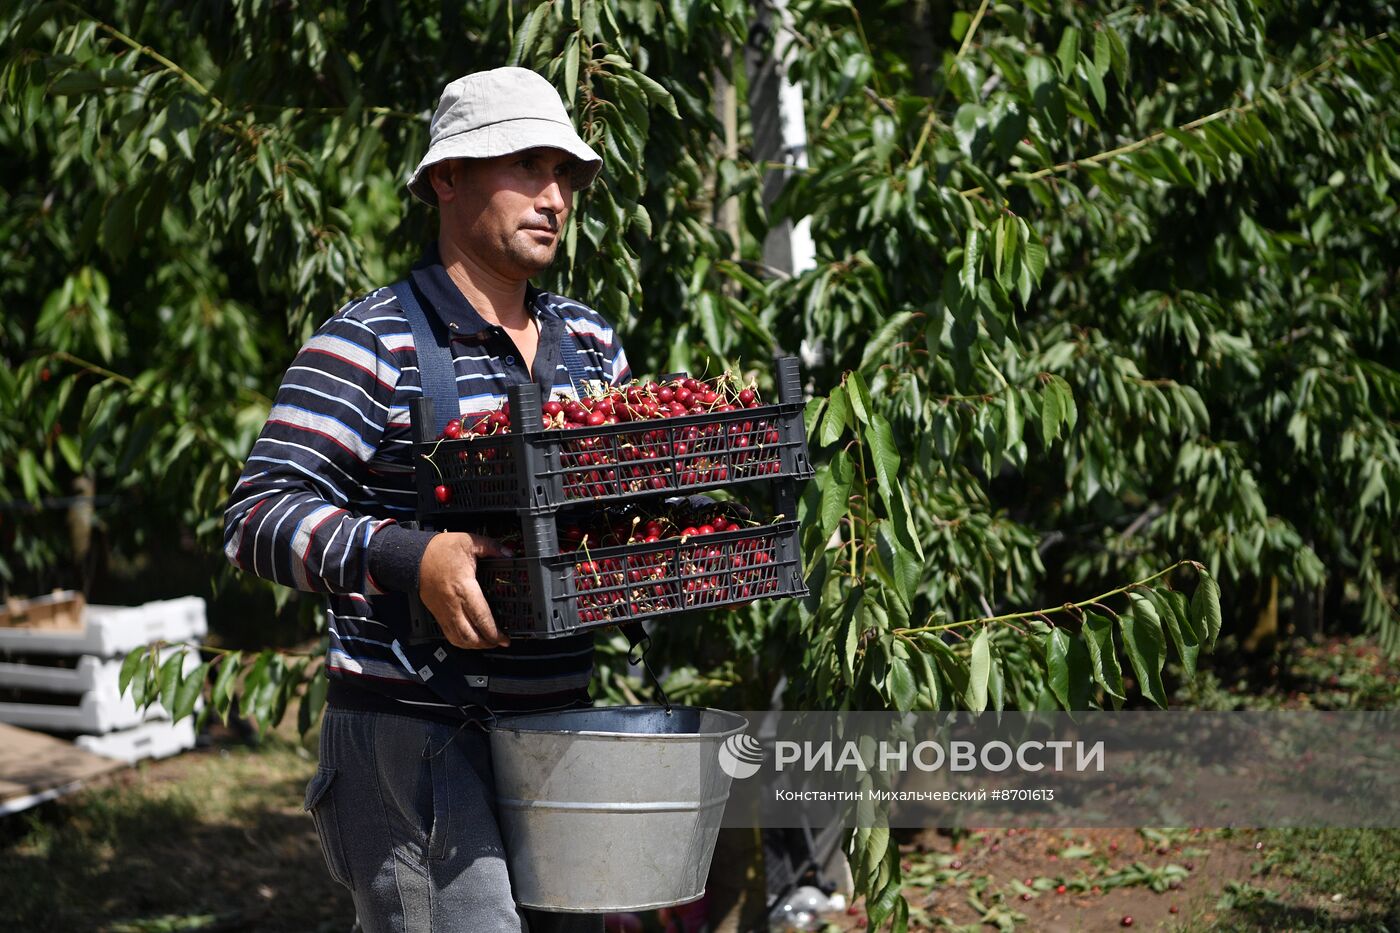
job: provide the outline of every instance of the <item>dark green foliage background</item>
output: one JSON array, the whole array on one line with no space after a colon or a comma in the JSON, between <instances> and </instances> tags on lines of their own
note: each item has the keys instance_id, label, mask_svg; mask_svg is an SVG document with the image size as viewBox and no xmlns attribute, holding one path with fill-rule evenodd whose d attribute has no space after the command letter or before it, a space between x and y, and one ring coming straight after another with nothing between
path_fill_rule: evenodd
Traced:
<instances>
[{"instance_id":1,"label":"dark green foliage background","mask_svg":"<svg viewBox=\"0 0 1400 933\"><path fill-rule=\"evenodd\" d=\"M765 210L751 138L742 56L755 10L736 2L561 0L545 3L112 2L90 6L7 2L0 25L0 484L0 581L29 593L64 579L69 533L51 504L81 471L94 477L114 555L218 549L222 506L296 346L346 299L401 275L432 233L432 213L405 200L400 184L425 148L426 117L442 84L464 72L515 61L541 70L562 90L583 133L605 155L604 181L583 195L549 285L593 304L618 323L638 372L735 368L766 380L773 352L807 350L812 440L821 468L801 512L812 599L664 629L657 637L677 697L745 705L763 701L784 675L790 706L1084 706L1118 702L1120 666L1136 694L1163 703L1160 675L1189 674L1221 618L1180 558L1198 560L1220 583L1225 635L1241 638L1276 580L1284 618L1308 632L1366 630L1399 650L1400 348L1396 322L1398 153L1396 4L1192 0L1116 6L1064 2L879 4L794 0L795 76L805 86L809 164ZM787 278L760 261L769 223L810 217L818 266ZM309 668L249 654L251 708L279 715ZM858 840L857 877L872 894L897 892L898 862L878 833ZM739 160L725 159L716 76L739 88ZM1117 589L1102 607L988 621ZM715 220L727 198L739 202L738 243ZM603 694L623 696L624 669L604 665ZM894 895L875 899L871 915L901 917ZM254 649L277 636L244 629L236 640ZM1150 587L1125 586L1173 566Z\"/></svg>"}]
</instances>

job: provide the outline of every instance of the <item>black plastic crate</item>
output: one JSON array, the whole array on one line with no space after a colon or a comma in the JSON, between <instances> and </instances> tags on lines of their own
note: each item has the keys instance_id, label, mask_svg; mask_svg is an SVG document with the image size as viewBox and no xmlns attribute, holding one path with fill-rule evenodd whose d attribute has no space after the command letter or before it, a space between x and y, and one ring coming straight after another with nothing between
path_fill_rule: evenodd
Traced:
<instances>
[{"instance_id":1,"label":"black plastic crate","mask_svg":"<svg viewBox=\"0 0 1400 933\"><path fill-rule=\"evenodd\" d=\"M795 521L782 522L707 535L576 551L548 557L479 560L478 577L496 620L513 638L556 637L609 625L650 619L687 611L716 608L763 599L805 595Z\"/></svg>"},{"instance_id":2,"label":"black plastic crate","mask_svg":"<svg viewBox=\"0 0 1400 933\"><path fill-rule=\"evenodd\" d=\"M810 478L813 473L808 453L797 361L792 356L777 360L779 403L752 408L587 428L544 430L538 386L531 384L512 387L508 397L514 429L509 433L478 438L439 441L425 437L426 426L434 423L430 402L422 399L413 406L419 521L443 528L459 518L504 511L547 513L566 506L615 504L654 496L686 494L758 480ZM440 504L435 495L439 484L448 488L449 501Z\"/></svg>"},{"instance_id":3,"label":"black plastic crate","mask_svg":"<svg viewBox=\"0 0 1400 933\"><path fill-rule=\"evenodd\" d=\"M478 559L476 573L496 622L513 638L552 638L633 621L641 621L688 611L717 608L770 598L799 597L808 593L802 581L796 521L788 520L706 535L556 553L540 553L554 551L555 527L552 515L523 517L526 535L525 555L521 557ZM414 640L441 636L430 616L414 599Z\"/></svg>"}]
</instances>

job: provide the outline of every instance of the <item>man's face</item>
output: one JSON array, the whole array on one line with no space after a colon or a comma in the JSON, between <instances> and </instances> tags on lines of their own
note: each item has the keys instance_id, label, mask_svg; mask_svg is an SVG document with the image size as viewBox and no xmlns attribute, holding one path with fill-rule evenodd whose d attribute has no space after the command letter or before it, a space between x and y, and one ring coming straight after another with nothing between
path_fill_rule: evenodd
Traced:
<instances>
[{"instance_id":1,"label":"man's face","mask_svg":"<svg viewBox=\"0 0 1400 933\"><path fill-rule=\"evenodd\" d=\"M498 274L508 278L528 278L546 269L555 256L572 203L572 175L577 163L573 155L553 148L536 148L496 158L453 160L434 170L446 173L451 182L450 191L437 184L444 234L455 239L455 245Z\"/></svg>"}]
</instances>

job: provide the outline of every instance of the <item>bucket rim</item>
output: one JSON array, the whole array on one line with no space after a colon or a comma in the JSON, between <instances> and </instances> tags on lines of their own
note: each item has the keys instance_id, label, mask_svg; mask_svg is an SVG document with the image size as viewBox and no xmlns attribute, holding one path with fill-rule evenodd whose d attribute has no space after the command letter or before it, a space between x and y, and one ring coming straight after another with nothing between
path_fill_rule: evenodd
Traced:
<instances>
[{"instance_id":1,"label":"bucket rim","mask_svg":"<svg viewBox=\"0 0 1400 933\"><path fill-rule=\"evenodd\" d=\"M736 723L733 727L719 732L695 733L641 733L606 730L566 730L528 727L513 725L512 720L543 716L560 717L593 713L612 710L622 710L642 712L665 711L658 703L631 705L590 707L545 713L523 713L500 717L491 731L519 734L546 735L564 734L621 740L654 741L662 734L670 741L714 741L718 739L726 739L747 729L749 722L747 718L731 711L708 707L697 707L673 704L671 710L676 711L692 711L700 713L714 713Z\"/></svg>"}]
</instances>

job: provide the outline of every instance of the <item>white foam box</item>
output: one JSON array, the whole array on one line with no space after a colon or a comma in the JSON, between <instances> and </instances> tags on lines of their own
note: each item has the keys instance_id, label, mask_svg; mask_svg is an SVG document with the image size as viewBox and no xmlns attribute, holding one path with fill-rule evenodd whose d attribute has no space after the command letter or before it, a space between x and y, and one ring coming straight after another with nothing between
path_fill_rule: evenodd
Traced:
<instances>
[{"instance_id":1,"label":"white foam box","mask_svg":"<svg viewBox=\"0 0 1400 933\"><path fill-rule=\"evenodd\" d=\"M100 735L80 735L74 741L77 746L92 753L121 760L131 764L145 758L165 758L194 747L196 742L196 736L193 717L188 717L176 724L163 720L152 721L129 728Z\"/></svg>"},{"instance_id":2,"label":"white foam box","mask_svg":"<svg viewBox=\"0 0 1400 933\"><path fill-rule=\"evenodd\" d=\"M132 607L90 605L85 608L82 628L0 627L0 654L24 654L93 655L104 659L120 657L135 648L158 641L175 642L199 639L208 633L204 599L191 596L150 602Z\"/></svg>"},{"instance_id":3,"label":"white foam box","mask_svg":"<svg viewBox=\"0 0 1400 933\"><path fill-rule=\"evenodd\" d=\"M27 690L28 696L22 701L0 700L0 721L21 727L64 732L103 733L132 727L151 719L169 719L168 713L159 703L140 711L129 694L122 696L117 691L121 660L106 661L85 657L73 668L50 668L32 664L10 663L0 664L0 688L9 687ZM187 675L200 664L198 652L186 649L182 668ZM167 648L161 653L161 661L171 651L181 649Z\"/></svg>"},{"instance_id":4,"label":"white foam box","mask_svg":"<svg viewBox=\"0 0 1400 933\"><path fill-rule=\"evenodd\" d=\"M0 702L0 721L17 726L45 731L102 733L137 725L149 718L168 717L163 708L157 704L144 711L138 710L130 697L115 697L93 691L82 695L78 704L74 705L31 702Z\"/></svg>"},{"instance_id":5,"label":"white foam box","mask_svg":"<svg viewBox=\"0 0 1400 933\"><path fill-rule=\"evenodd\" d=\"M26 660L10 662L0 661L0 687L7 687L67 694L79 694L102 688L117 692L122 659L102 659L91 656L79 656L73 666L53 666ZM13 655L22 659L25 655Z\"/></svg>"},{"instance_id":6,"label":"white foam box","mask_svg":"<svg viewBox=\"0 0 1400 933\"><path fill-rule=\"evenodd\" d=\"M71 659L60 656L48 656L16 654L9 656L14 660L0 661L0 689L11 688L62 694L79 694L96 691L115 695L119 693L120 671L125 658L104 659L86 655ZM199 652L193 648L171 646L161 650L156 664L162 664L172 651L185 651L183 669L186 674L199 664Z\"/></svg>"}]
</instances>

